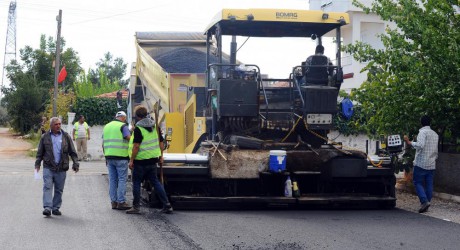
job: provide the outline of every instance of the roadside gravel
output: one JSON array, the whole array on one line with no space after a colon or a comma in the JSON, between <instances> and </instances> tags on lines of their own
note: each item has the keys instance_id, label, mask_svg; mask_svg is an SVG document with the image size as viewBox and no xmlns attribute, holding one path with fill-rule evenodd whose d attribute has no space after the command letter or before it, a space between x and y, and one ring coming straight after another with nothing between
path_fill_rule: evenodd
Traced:
<instances>
[{"instance_id":1,"label":"roadside gravel","mask_svg":"<svg viewBox=\"0 0 460 250\"><path fill-rule=\"evenodd\" d=\"M423 214L423 215L432 217L460 224L460 203L456 202L433 197L429 211ZM410 192L398 189L397 188L396 199L397 197L396 207L407 211L417 213L420 206L420 204L417 196Z\"/></svg>"}]
</instances>

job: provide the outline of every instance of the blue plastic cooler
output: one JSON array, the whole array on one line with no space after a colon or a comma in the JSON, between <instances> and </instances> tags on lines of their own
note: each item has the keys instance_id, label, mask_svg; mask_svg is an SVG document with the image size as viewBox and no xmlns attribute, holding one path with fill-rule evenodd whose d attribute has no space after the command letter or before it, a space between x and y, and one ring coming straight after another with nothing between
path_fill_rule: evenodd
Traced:
<instances>
[{"instance_id":1,"label":"blue plastic cooler","mask_svg":"<svg viewBox=\"0 0 460 250\"><path fill-rule=\"evenodd\" d=\"M272 172L277 172L275 173L281 172L286 170L286 151L282 150L271 150L270 152L269 167L269 171Z\"/></svg>"}]
</instances>

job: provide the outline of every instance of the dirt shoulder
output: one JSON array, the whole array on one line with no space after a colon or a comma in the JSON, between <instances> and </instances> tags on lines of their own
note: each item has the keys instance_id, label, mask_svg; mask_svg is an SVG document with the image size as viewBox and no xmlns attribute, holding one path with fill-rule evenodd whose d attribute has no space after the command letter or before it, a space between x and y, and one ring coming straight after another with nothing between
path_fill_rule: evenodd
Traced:
<instances>
[{"instance_id":1,"label":"dirt shoulder","mask_svg":"<svg viewBox=\"0 0 460 250\"><path fill-rule=\"evenodd\" d=\"M431 206L426 213L423 213L423 215L432 217L460 224L460 203L455 202L434 197L431 202ZM420 206L420 203L417 196L414 193L402 190L397 190L396 196L397 200L397 204L396 207L407 211L417 213Z\"/></svg>"},{"instance_id":2,"label":"dirt shoulder","mask_svg":"<svg viewBox=\"0 0 460 250\"><path fill-rule=\"evenodd\" d=\"M0 130L0 161L4 159L8 159L29 158L27 154L29 150L33 148L33 145L19 137L18 135L14 135L8 128L3 128L3 126Z\"/></svg>"}]
</instances>

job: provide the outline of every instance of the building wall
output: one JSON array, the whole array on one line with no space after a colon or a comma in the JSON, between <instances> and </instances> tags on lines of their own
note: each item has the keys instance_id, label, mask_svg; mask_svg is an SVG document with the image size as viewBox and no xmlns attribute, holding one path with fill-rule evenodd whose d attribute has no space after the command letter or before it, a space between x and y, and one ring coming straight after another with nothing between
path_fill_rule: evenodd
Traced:
<instances>
[{"instance_id":1,"label":"building wall","mask_svg":"<svg viewBox=\"0 0 460 250\"><path fill-rule=\"evenodd\" d=\"M311 10L319 10L323 9L325 11L346 12L351 11L360 11L360 9L352 5L353 0L343 0L339 1L329 0L310 0L309 2L309 6ZM373 1L374 0L359 0L359 3L360 2L367 6L370 6Z\"/></svg>"},{"instance_id":2,"label":"building wall","mask_svg":"<svg viewBox=\"0 0 460 250\"><path fill-rule=\"evenodd\" d=\"M88 142L87 145L87 153L91 156L91 160L105 160L102 148L102 141L103 127L105 126L92 126L90 127L89 127L91 138ZM62 126L62 129L70 134L72 133L73 129L73 125L71 124L67 124L66 126ZM75 143L74 146L76 147Z\"/></svg>"},{"instance_id":3,"label":"building wall","mask_svg":"<svg viewBox=\"0 0 460 250\"><path fill-rule=\"evenodd\" d=\"M351 21L350 25L343 31L344 42L342 43L345 45L358 42L362 42L370 44L374 49L383 49L383 45L378 35L384 32L385 26L386 25L376 14L366 14L362 12L349 12ZM345 79L341 88L348 91L354 88L358 88L367 78L367 71L361 72L361 71L366 65L366 63L361 63L353 59L350 54L344 53L343 55L344 61L348 61L350 63L344 64L343 69L344 73L354 73L354 77L349 79Z\"/></svg>"},{"instance_id":4,"label":"building wall","mask_svg":"<svg viewBox=\"0 0 460 250\"><path fill-rule=\"evenodd\" d=\"M442 192L456 195L460 195L460 168L459 164L460 159L460 155L456 154L440 153L437 162L434 181L435 191Z\"/></svg>"}]
</instances>

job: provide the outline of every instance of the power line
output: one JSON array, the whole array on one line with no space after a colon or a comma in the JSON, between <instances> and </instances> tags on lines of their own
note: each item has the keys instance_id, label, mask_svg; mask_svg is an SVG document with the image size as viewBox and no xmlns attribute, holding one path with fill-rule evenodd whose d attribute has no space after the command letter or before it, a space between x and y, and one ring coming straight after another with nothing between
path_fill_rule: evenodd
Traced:
<instances>
[{"instance_id":1,"label":"power line","mask_svg":"<svg viewBox=\"0 0 460 250\"><path fill-rule=\"evenodd\" d=\"M130 18L130 14L138 13L143 12L154 9L157 9L169 6L171 4L164 4L151 7L129 11L119 12L121 13L116 13L105 11L97 11L89 9L73 8L63 8L66 12L67 20L69 20L69 17L82 17L95 16L95 18L90 18L86 20L79 21L67 23L65 25L73 26L74 25L89 23L101 20L107 19L111 19L117 17L123 17L129 22L139 22L138 16ZM188 18L182 18L178 17L173 20L166 21L156 20L146 20L142 23L151 22L157 24L179 24L188 26L192 23L201 23L198 19ZM54 13L55 7L51 5L28 3L28 6L24 6L21 3L21 9L31 11L36 10L42 13L47 12ZM43 22L47 22L43 18L39 19L24 17L20 16L21 21L26 20ZM50 23L55 20L49 20Z\"/></svg>"},{"instance_id":2,"label":"power line","mask_svg":"<svg viewBox=\"0 0 460 250\"><path fill-rule=\"evenodd\" d=\"M165 7L171 4L162 4L164 5L159 5L151 7L130 11L126 11L115 13L112 11L106 11L96 10L85 8L80 8L70 7L62 8L66 11L67 15L74 15L80 17L97 16L94 18L77 22L72 23L68 24L71 25L90 22L105 19L109 19L115 17L121 16L147 11L152 9ZM40 11L40 13L48 12L53 13L55 12L56 8L58 8L58 4L55 5L32 2L23 1L20 6L22 11L26 10L31 11ZM21 19L27 19L27 17L21 17ZM115 9L116 11L120 11L119 9ZM0 7L2 4L0 2ZM61 4L61 2L58 3Z\"/></svg>"},{"instance_id":3,"label":"power line","mask_svg":"<svg viewBox=\"0 0 460 250\"><path fill-rule=\"evenodd\" d=\"M114 17L126 15L136 13L143 12L152 9L162 7L167 5L161 5L159 6L158 6L147 8L140 9L132 11L124 12L108 16L98 18L90 19L78 22L72 23L70 25L80 24L83 23L96 21L104 19L109 19Z\"/></svg>"}]
</instances>

